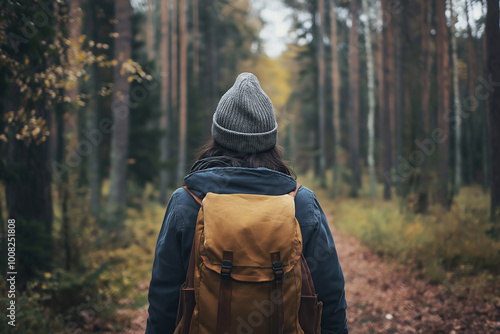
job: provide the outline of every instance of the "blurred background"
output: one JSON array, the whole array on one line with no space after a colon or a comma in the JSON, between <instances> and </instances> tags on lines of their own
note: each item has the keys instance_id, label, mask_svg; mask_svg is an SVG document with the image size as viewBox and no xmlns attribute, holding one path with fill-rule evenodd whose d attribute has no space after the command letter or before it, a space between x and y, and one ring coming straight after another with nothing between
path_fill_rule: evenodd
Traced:
<instances>
[{"instance_id":1,"label":"blurred background","mask_svg":"<svg viewBox=\"0 0 500 334\"><path fill-rule=\"evenodd\" d=\"M126 0L49 0L27 1L1 0L0 5L0 220L2 277L0 303L2 311L9 305L8 254L9 219L15 219L16 327L9 325L5 316L0 323L0 332L41 333L143 333L147 314L147 293L156 240L170 194L179 186L195 159L197 149L210 138L211 119L219 99L242 71L254 72L273 102L279 125L279 140L301 183L315 190L329 219L345 274L349 324L353 333L489 333L500 329L500 143L500 37L498 0Z\"/></svg>"}]
</instances>

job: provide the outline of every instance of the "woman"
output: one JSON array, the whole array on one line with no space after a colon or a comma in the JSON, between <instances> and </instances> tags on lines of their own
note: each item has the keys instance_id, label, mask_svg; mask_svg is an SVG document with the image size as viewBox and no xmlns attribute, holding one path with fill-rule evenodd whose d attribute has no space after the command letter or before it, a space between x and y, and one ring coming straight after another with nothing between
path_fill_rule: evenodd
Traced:
<instances>
[{"instance_id":1,"label":"woman","mask_svg":"<svg viewBox=\"0 0 500 334\"><path fill-rule=\"evenodd\" d=\"M186 186L197 196L202 198L209 192L221 194L242 193L246 194L281 195L295 191L297 183L293 177L293 172L284 162L282 149L276 145L278 127L271 101L261 88L257 78L251 73L241 73L235 83L221 99L214 114L212 126L212 140L205 146L191 170L184 180ZM175 191L170 199L157 242L149 292L149 313L146 334L173 333L176 323L180 287L185 280L186 276L199 206L193 198L185 189L180 188ZM344 278L327 220L313 192L305 187L300 187L296 195L295 202L296 217L302 233L303 253L309 265L318 298L323 302L323 312L321 324L322 333L347 333L345 292L344 294Z\"/></svg>"}]
</instances>

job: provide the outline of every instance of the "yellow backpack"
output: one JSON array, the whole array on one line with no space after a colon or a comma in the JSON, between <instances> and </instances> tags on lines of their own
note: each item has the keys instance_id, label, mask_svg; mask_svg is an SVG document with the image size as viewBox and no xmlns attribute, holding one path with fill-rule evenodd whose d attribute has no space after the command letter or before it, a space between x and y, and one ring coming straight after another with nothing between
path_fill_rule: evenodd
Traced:
<instances>
[{"instance_id":1,"label":"yellow backpack","mask_svg":"<svg viewBox=\"0 0 500 334\"><path fill-rule=\"evenodd\" d=\"M175 334L187 334L276 333L319 334L322 308L322 303L318 302L309 269L302 252L302 238L299 224L295 217L295 205L294 198L300 185L296 190L289 194L277 196L242 194L222 194L208 193L201 202L188 188L184 187L201 206L198 216L186 280L181 289Z\"/></svg>"}]
</instances>

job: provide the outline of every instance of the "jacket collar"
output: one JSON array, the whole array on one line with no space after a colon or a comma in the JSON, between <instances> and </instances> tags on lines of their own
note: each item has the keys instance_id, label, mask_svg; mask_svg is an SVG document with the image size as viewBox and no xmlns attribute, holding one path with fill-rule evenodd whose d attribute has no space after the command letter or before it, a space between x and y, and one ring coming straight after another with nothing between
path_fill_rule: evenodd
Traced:
<instances>
[{"instance_id":1,"label":"jacket collar","mask_svg":"<svg viewBox=\"0 0 500 334\"><path fill-rule=\"evenodd\" d=\"M292 177L280 172L261 167L257 168L235 167L215 167L191 173L184 178L185 185L199 197L203 197L209 192L221 194L243 193L248 194L273 195L282 195L295 190L297 183Z\"/></svg>"}]
</instances>

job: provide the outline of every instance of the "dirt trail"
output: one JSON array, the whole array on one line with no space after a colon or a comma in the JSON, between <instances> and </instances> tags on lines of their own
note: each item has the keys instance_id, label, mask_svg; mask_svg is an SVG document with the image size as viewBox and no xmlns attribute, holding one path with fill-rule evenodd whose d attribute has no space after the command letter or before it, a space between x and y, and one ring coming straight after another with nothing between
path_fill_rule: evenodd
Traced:
<instances>
[{"instance_id":1,"label":"dirt trail","mask_svg":"<svg viewBox=\"0 0 500 334\"><path fill-rule=\"evenodd\" d=\"M348 304L348 322L351 333L422 333L426 334L439 333L451 334L466 333L500 333L500 304L495 305L493 302L485 303L483 296L479 296L466 286L452 286L434 285L424 279L416 278L409 268L386 263L370 250L362 246L355 238L343 235L332 226L333 233L346 281L346 297ZM128 334L144 333L147 316L147 305L136 311L123 311L122 315L129 319L127 329L122 332ZM494 289L498 291L498 284Z\"/></svg>"},{"instance_id":2,"label":"dirt trail","mask_svg":"<svg viewBox=\"0 0 500 334\"><path fill-rule=\"evenodd\" d=\"M467 333L500 333L500 304L496 305L492 302L484 303L483 298L466 286L448 286L432 284L425 279L417 278L408 267L386 263L370 250L362 246L357 239L341 234L332 227L336 245L346 282L346 297L348 304L348 323L351 333L444 333L448 334ZM498 291L498 285L494 288Z\"/></svg>"}]
</instances>

